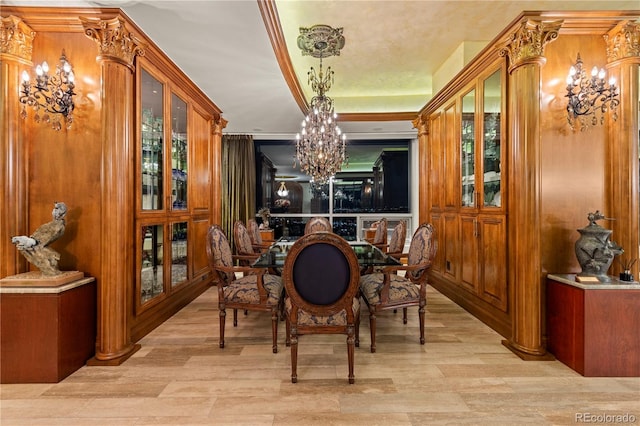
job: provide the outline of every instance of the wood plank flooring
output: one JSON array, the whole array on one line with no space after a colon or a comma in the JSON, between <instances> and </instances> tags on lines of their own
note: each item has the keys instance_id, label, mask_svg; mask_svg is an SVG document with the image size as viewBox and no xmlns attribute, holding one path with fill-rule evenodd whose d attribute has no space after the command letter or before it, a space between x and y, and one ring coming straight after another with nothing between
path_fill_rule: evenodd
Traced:
<instances>
[{"instance_id":1,"label":"wood plank flooring","mask_svg":"<svg viewBox=\"0 0 640 426\"><path fill-rule=\"evenodd\" d=\"M620 424L640 424L640 378L584 378L558 361L522 361L501 344L502 337L430 287L428 293L426 345L418 344L417 308L409 309L409 323L403 326L401 312L381 315L378 320L377 352L371 355L367 309L363 306L360 348L356 348L354 386L347 383L346 336L301 336L299 343L298 384L290 383L290 351L284 344L284 321L279 326L279 353L271 353L270 320L267 313L250 312L247 317L239 313L239 325L235 329L228 320L226 348L218 348L218 315L215 289L210 289L140 341L142 349L119 367L83 367L59 384L21 384L0 386L0 421L1 425L270 425L568 425L579 423Z\"/></svg>"}]
</instances>

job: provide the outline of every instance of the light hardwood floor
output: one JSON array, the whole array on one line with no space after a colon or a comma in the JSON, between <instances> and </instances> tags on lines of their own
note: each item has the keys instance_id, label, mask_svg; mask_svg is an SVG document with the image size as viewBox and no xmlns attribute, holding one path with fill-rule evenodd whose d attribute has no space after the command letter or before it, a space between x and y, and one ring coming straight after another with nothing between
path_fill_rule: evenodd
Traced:
<instances>
[{"instance_id":1,"label":"light hardwood floor","mask_svg":"<svg viewBox=\"0 0 640 426\"><path fill-rule=\"evenodd\" d=\"M240 314L237 329L228 321L226 348L218 348L218 315L215 289L211 289L141 340L142 349L119 367L84 367L58 384L0 385L0 425L193 425L214 424L247 425L428 425L436 424L517 425L566 425L606 420L610 423L633 420L640 425L640 378L584 378L558 361L533 362L521 360L502 345L500 336L433 289L428 289L427 342L423 347L418 342L417 309L410 309L409 324L403 326L401 312L380 315L378 323L377 353L371 355L367 310L363 307L360 348L356 349L354 386L347 383L346 341L344 336L301 336L299 343L298 384L290 383L290 351L284 344L284 321L279 325L279 354L271 353L270 320L267 314L252 312L247 316Z\"/></svg>"}]
</instances>

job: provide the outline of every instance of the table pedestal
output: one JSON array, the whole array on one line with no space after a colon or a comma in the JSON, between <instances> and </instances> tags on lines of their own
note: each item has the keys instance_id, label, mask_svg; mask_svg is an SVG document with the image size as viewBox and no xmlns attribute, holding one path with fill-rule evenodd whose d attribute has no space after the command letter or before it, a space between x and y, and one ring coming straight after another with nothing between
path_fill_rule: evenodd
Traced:
<instances>
[{"instance_id":1,"label":"table pedestal","mask_svg":"<svg viewBox=\"0 0 640 426\"><path fill-rule=\"evenodd\" d=\"M548 350L555 355L557 359L584 376L599 377L640 377L640 284L636 283L631 284L614 281L604 284L587 284L575 282L575 275L558 275L547 276L547 320Z\"/></svg>"},{"instance_id":2,"label":"table pedestal","mask_svg":"<svg viewBox=\"0 0 640 426\"><path fill-rule=\"evenodd\" d=\"M34 280L31 273L0 279L0 383L54 383L60 381L84 365L95 354L96 332L96 289L95 278L85 278L79 273L80 278L67 283L61 284L54 279L47 283L46 279Z\"/></svg>"}]
</instances>

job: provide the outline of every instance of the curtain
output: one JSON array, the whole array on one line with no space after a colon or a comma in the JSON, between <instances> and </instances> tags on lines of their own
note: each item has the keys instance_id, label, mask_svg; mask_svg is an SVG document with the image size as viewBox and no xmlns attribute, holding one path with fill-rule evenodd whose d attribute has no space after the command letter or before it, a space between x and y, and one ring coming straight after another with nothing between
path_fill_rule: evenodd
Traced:
<instances>
[{"instance_id":1,"label":"curtain","mask_svg":"<svg viewBox=\"0 0 640 426\"><path fill-rule=\"evenodd\" d=\"M256 180L255 153L252 135L222 135L222 221L221 225L234 251L233 236L233 225L235 221L240 220L246 225L249 218L255 218L256 210L255 206Z\"/></svg>"}]
</instances>

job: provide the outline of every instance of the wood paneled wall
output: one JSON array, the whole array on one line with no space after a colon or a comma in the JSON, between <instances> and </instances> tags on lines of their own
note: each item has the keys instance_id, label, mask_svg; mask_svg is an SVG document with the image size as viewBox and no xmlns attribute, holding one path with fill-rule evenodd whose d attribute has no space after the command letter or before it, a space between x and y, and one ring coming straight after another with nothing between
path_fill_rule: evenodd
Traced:
<instances>
[{"instance_id":1,"label":"wood paneled wall","mask_svg":"<svg viewBox=\"0 0 640 426\"><path fill-rule=\"evenodd\" d=\"M439 132L448 107L499 50L506 57L509 68L508 88L507 141L508 194L507 225L508 279L510 330L504 330L484 307L481 300L473 301L462 287L455 293L455 277L448 277L436 268L432 271L434 287L442 286L450 297L507 337L505 344L524 358L545 359L544 338L545 329L544 284L547 273L568 273L581 271L575 256L574 245L579 236L577 229L587 225L587 213L597 210L617 220L600 224L615 231L611 238L623 246L629 258L638 258L638 184L638 116L640 60L636 42L640 38L639 11L543 12L524 12L492 42L423 108L414 124L419 130L419 152L421 168L428 168L436 156L432 151L443 147L451 137ZM585 131L572 131L567 123L566 98L566 77L579 52L588 70L595 66L608 68L618 79L621 101L618 121L607 118L603 126L597 125ZM438 177L420 181L420 220L447 221L432 200L448 199L429 193L443 188L454 195L459 191L439 184ZM453 231L439 234L445 246L454 246L461 237ZM439 163L420 175L440 173L444 165ZM614 276L620 269L615 264L609 272Z\"/></svg>"},{"instance_id":2,"label":"wood paneled wall","mask_svg":"<svg viewBox=\"0 0 640 426\"><path fill-rule=\"evenodd\" d=\"M40 224L50 221L54 201L64 201L69 207L65 234L51 246L61 253L60 270L80 270L96 278L98 289L98 324L95 363L118 364L135 352L135 342L206 289L211 279L203 249L198 251L196 239L205 242L206 227L221 220L220 155L222 131L226 124L218 107L209 99L118 9L81 8L2 7L3 46L19 46L13 51L6 49L0 52L4 70L0 80L3 97L0 111L3 122L2 149L2 201L11 207L9 215L0 222L0 240L9 242L12 235L29 235ZM145 57L159 66L192 106L191 145L192 157L197 159L190 167L192 203L187 214L193 228L190 233L190 280L142 315L136 315L134 298L135 232L134 174L138 139L136 122L135 60L140 51L125 52L130 41L145 47ZM46 60L53 72L63 49L73 68L76 79L74 121L70 129L55 131L48 125L20 119L18 98L20 73ZM0 277L28 271L30 266L16 255L14 246L2 243ZM105 43L99 43L86 33L83 18L92 18L107 25L97 29L98 37L105 36ZM119 37L120 49L105 51ZM107 34L113 28L120 31Z\"/></svg>"}]
</instances>

